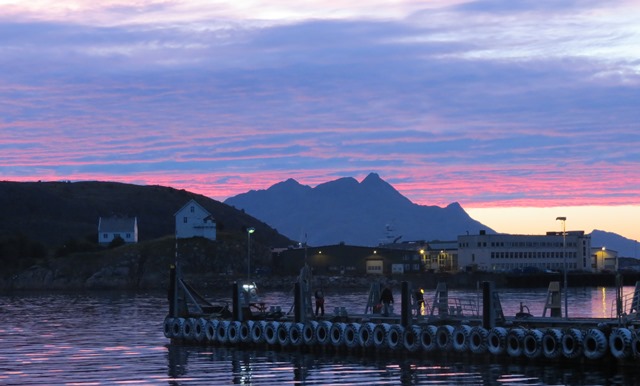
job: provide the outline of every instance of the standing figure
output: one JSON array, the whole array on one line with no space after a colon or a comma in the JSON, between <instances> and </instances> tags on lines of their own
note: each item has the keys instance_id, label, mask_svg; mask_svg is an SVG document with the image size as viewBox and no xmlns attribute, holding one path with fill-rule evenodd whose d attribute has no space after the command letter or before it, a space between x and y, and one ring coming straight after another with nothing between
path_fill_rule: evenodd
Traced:
<instances>
[{"instance_id":1,"label":"standing figure","mask_svg":"<svg viewBox=\"0 0 640 386\"><path fill-rule=\"evenodd\" d=\"M424 290L421 288L417 289L414 294L415 299L416 311L417 315L421 315L424 307L425 302L424 299Z\"/></svg>"},{"instance_id":2,"label":"standing figure","mask_svg":"<svg viewBox=\"0 0 640 386\"><path fill-rule=\"evenodd\" d=\"M382 304L383 308L382 312L383 316L389 316L390 312L390 305L394 303L393 296L393 295L389 286L385 286L385 287L382 291L380 297L380 301Z\"/></svg>"},{"instance_id":3,"label":"standing figure","mask_svg":"<svg viewBox=\"0 0 640 386\"><path fill-rule=\"evenodd\" d=\"M320 311L320 313L321 317L322 315L323 317L325 308L324 307L324 295L322 290L320 289L319 289L315 291L315 301L316 303L315 314L317 317Z\"/></svg>"}]
</instances>

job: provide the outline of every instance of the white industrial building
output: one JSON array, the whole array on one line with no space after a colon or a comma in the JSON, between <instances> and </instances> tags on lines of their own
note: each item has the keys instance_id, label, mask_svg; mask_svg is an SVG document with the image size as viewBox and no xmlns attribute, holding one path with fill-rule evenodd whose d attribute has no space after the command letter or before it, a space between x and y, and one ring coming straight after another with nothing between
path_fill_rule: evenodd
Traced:
<instances>
[{"instance_id":1,"label":"white industrial building","mask_svg":"<svg viewBox=\"0 0 640 386\"><path fill-rule=\"evenodd\" d=\"M565 262L564 253L566 253L566 265L568 271L577 270L582 271L595 272L597 268L592 260L590 235L585 235L583 231L567 231L563 237L562 232L549 232L545 235L488 234L483 231L476 235L458 235L458 270L471 269L495 272L506 272L518 269L531 269L560 271L564 270Z\"/></svg>"}]
</instances>

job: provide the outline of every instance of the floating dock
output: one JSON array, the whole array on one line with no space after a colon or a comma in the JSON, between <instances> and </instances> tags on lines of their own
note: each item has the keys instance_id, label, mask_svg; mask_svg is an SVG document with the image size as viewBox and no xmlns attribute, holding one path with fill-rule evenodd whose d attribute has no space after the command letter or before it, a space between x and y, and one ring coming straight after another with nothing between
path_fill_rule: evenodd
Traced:
<instances>
[{"instance_id":1,"label":"floating dock","mask_svg":"<svg viewBox=\"0 0 640 386\"><path fill-rule=\"evenodd\" d=\"M384 316L376 311L380 292L380 284L372 285L364 314L350 314L344 307L336 308L332 314L315 318L311 306L311 277L304 267L294 287L294 304L288 312L283 312L282 306L268 306L258 300L253 283L234 283L232 304L213 304L201 296L179 276L176 268L172 265L169 295L169 312L164 321L164 335L176 344L218 345L287 349L330 350L368 353L385 352L416 354L489 355L499 357L541 360L596 361L611 360L635 364L640 361L640 319L638 312L640 301L640 281L632 295L625 300L617 290L616 313L612 318L565 318L561 316L560 293L558 282L551 282L542 318L534 317L521 305L521 311L513 317L504 317L498 295L491 282L482 282L482 301L463 301L449 297L445 283L438 284L432 302L416 303L409 282L402 282L402 298L400 314Z\"/></svg>"}]
</instances>

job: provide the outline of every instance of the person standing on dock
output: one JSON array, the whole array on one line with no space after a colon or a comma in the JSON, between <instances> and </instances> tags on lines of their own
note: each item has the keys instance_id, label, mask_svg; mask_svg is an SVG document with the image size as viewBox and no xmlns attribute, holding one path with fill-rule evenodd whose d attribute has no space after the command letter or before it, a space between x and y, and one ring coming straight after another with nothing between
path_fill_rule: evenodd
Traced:
<instances>
[{"instance_id":1,"label":"person standing on dock","mask_svg":"<svg viewBox=\"0 0 640 386\"><path fill-rule=\"evenodd\" d=\"M316 306L315 310L315 314L317 317L320 311L320 313L321 317L322 315L323 317L325 308L324 307L324 295L322 290L318 288L315 292L315 300Z\"/></svg>"},{"instance_id":2,"label":"person standing on dock","mask_svg":"<svg viewBox=\"0 0 640 386\"><path fill-rule=\"evenodd\" d=\"M421 288L417 289L414 294L416 307L416 313L417 315L421 315L424 307L425 302L424 299L424 290Z\"/></svg>"},{"instance_id":3,"label":"person standing on dock","mask_svg":"<svg viewBox=\"0 0 640 386\"><path fill-rule=\"evenodd\" d=\"M388 285L386 286L385 286L381 293L380 298L380 302L382 303L383 307L382 312L383 316L389 316L390 312L391 304L393 304L394 303L393 296L391 289Z\"/></svg>"}]
</instances>

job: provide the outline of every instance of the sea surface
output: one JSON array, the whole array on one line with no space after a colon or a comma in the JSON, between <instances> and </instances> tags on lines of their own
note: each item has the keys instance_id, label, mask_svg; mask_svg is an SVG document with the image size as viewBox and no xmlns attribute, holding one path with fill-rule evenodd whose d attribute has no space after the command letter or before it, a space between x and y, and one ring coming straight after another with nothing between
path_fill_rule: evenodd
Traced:
<instances>
[{"instance_id":1,"label":"sea surface","mask_svg":"<svg viewBox=\"0 0 640 386\"><path fill-rule=\"evenodd\" d=\"M75 293L29 293L0 294L0 385L350 385L431 385L436 384L499 385L631 385L640 383L640 366L596 365L540 365L521 360L509 363L490 356L468 359L447 359L435 354L417 356L377 354L363 355L310 352L304 353L280 350L239 349L220 347L199 347L171 345L163 334L163 320L167 312L166 293L91 292ZM609 317L616 290L612 288L570 288L570 317ZM520 310L521 301L533 315L541 316L546 298L546 289L522 290L500 289L500 297L505 315L513 315ZM363 313L368 291L349 291L325 288L327 312L333 312L333 307L344 307L353 313ZM263 293L264 300L271 305L280 305L285 312L292 306L293 296L289 291ZM450 291L450 297L478 298L475 291ZM219 299L226 297L224 293L204 294L209 297ZM428 303L433 295L427 292L425 298ZM634 289L626 286L623 292L628 293ZM399 311L399 294L395 294Z\"/></svg>"}]
</instances>

